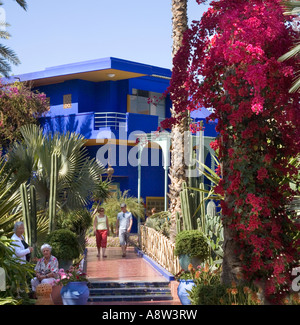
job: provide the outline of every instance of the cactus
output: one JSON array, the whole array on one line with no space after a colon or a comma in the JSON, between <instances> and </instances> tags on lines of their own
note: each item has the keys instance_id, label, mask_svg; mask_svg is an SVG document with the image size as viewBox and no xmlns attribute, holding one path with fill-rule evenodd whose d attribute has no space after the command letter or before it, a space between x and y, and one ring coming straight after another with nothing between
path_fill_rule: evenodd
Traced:
<instances>
[{"instance_id":1,"label":"cactus","mask_svg":"<svg viewBox=\"0 0 300 325\"><path fill-rule=\"evenodd\" d=\"M179 212L176 212L176 232L177 234L182 231L181 222L180 216Z\"/></svg>"},{"instance_id":2,"label":"cactus","mask_svg":"<svg viewBox=\"0 0 300 325\"><path fill-rule=\"evenodd\" d=\"M35 257L37 252L37 246L36 248L37 238L37 215L36 196L36 190L34 185L30 185L30 192L29 190L30 198L30 211L31 231L31 237L30 246L34 247L33 248L33 254L32 252L33 257Z\"/></svg>"},{"instance_id":3,"label":"cactus","mask_svg":"<svg viewBox=\"0 0 300 325\"><path fill-rule=\"evenodd\" d=\"M28 244L30 246L34 248L32 255L36 257L37 228L37 221L36 198L36 191L34 186L30 184L29 193L29 200L28 197L27 188L25 183L20 185L20 190L22 202L23 219L25 231L25 240Z\"/></svg>"},{"instance_id":4,"label":"cactus","mask_svg":"<svg viewBox=\"0 0 300 325\"><path fill-rule=\"evenodd\" d=\"M28 197L26 184L24 183L20 185L20 191L22 203L23 222L24 224L24 234L25 240L29 245L29 240L31 236L31 230L30 213L29 202Z\"/></svg>"},{"instance_id":5,"label":"cactus","mask_svg":"<svg viewBox=\"0 0 300 325\"><path fill-rule=\"evenodd\" d=\"M183 229L186 230L192 230L191 213L190 208L189 191L188 191L186 182L183 182L182 185L182 191L180 192L181 204L181 208L183 219Z\"/></svg>"},{"instance_id":6,"label":"cactus","mask_svg":"<svg viewBox=\"0 0 300 325\"><path fill-rule=\"evenodd\" d=\"M54 153L51 156L51 165L50 182L50 186L49 207L49 224L48 233L49 233L55 230L55 226L56 206L57 188L58 168L58 160L57 155L58 154Z\"/></svg>"}]
</instances>

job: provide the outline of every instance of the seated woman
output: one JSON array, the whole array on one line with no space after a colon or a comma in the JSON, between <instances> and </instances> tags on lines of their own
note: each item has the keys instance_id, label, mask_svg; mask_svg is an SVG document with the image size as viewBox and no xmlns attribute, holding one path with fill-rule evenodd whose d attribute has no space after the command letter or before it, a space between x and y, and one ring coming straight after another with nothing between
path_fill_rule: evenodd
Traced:
<instances>
[{"instance_id":1,"label":"seated woman","mask_svg":"<svg viewBox=\"0 0 300 325\"><path fill-rule=\"evenodd\" d=\"M51 255L52 246L45 244L41 246L41 250L43 254L43 258L39 259L36 265L35 269L36 273L36 277L31 280L32 290L34 292L36 291L36 287L40 284L48 283L53 285L58 271L58 262L57 258Z\"/></svg>"}]
</instances>

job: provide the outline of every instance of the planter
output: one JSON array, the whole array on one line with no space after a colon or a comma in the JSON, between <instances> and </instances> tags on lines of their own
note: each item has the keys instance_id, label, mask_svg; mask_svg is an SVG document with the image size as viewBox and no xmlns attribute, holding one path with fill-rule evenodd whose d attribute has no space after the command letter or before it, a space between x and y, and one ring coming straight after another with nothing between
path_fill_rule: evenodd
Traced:
<instances>
[{"instance_id":1,"label":"planter","mask_svg":"<svg viewBox=\"0 0 300 325\"><path fill-rule=\"evenodd\" d=\"M195 285L193 280L179 280L179 285L177 290L177 294L179 298L182 305L190 305L191 303L190 298L189 300L189 295L187 291L190 291L194 285Z\"/></svg>"},{"instance_id":2,"label":"planter","mask_svg":"<svg viewBox=\"0 0 300 325\"><path fill-rule=\"evenodd\" d=\"M61 295L62 301L64 305L84 305L86 304L89 297L89 289L87 285L87 282L69 282L68 284L61 289Z\"/></svg>"},{"instance_id":3,"label":"planter","mask_svg":"<svg viewBox=\"0 0 300 325\"><path fill-rule=\"evenodd\" d=\"M186 254L183 254L179 255L179 262L181 267L184 271L188 271L188 268L189 264L192 264L194 268L198 268L196 267L202 263L201 258L200 258L196 256L192 257Z\"/></svg>"},{"instance_id":4,"label":"planter","mask_svg":"<svg viewBox=\"0 0 300 325\"><path fill-rule=\"evenodd\" d=\"M61 293L60 293L63 286L61 285L54 285L53 287L52 285L52 290L51 297L54 304L55 305L63 305L62 299L61 297Z\"/></svg>"}]
</instances>

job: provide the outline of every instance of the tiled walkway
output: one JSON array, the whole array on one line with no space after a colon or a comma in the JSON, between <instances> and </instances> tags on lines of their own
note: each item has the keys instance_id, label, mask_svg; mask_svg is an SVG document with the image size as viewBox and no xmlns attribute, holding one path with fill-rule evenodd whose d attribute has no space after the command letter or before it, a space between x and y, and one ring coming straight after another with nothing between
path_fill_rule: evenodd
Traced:
<instances>
[{"instance_id":1,"label":"tiled walkway","mask_svg":"<svg viewBox=\"0 0 300 325\"><path fill-rule=\"evenodd\" d=\"M145 260L137 255L133 247L127 248L127 257L122 257L121 248L115 247L111 248L107 248L106 252L107 258L102 257L98 258L96 248L88 248L87 257L87 274L90 282L101 281L140 281L166 282L166 278L159 273ZM119 302L118 304L143 304L172 305L180 304L176 294L172 294L174 299L170 301L136 302ZM93 304L117 304L116 302L107 303L101 303L90 303Z\"/></svg>"}]
</instances>

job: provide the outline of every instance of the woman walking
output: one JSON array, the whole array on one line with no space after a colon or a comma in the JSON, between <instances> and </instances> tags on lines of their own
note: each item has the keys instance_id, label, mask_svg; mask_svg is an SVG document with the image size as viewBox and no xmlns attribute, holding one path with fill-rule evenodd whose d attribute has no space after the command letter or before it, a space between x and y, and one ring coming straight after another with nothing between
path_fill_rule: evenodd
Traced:
<instances>
[{"instance_id":1,"label":"woman walking","mask_svg":"<svg viewBox=\"0 0 300 325\"><path fill-rule=\"evenodd\" d=\"M100 250L102 247L102 257L106 258L105 252L107 245L107 237L109 234L109 225L107 216L104 213L104 208L102 207L97 207L93 214L95 214L94 224L93 229L94 227L94 232L96 236L96 243L98 252L97 257L100 257Z\"/></svg>"}]
</instances>

